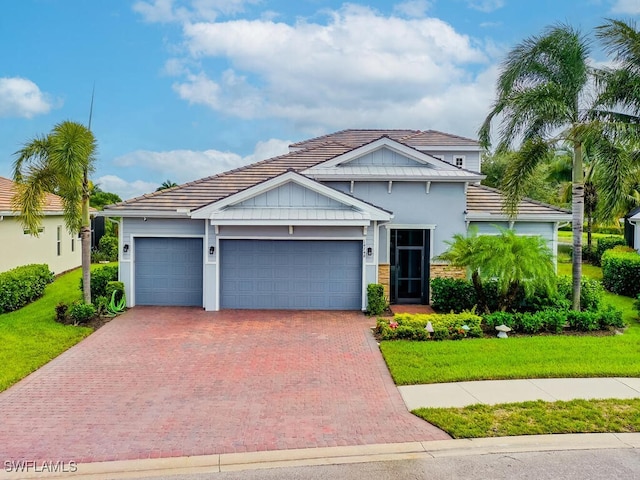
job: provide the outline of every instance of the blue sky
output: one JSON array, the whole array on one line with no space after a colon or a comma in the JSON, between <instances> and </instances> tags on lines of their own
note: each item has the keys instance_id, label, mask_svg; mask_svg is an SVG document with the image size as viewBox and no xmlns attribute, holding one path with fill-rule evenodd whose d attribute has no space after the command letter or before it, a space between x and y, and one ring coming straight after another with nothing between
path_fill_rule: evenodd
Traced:
<instances>
[{"instance_id":1,"label":"blue sky","mask_svg":"<svg viewBox=\"0 0 640 480\"><path fill-rule=\"evenodd\" d=\"M436 129L473 138L492 101L498 66L506 51L527 36L539 34L546 25L564 21L588 33L605 18L636 19L640 16L640 0L410 0L406 1L236 0L14 0L4 2L0 25L0 176L10 177L14 153L26 140L45 133L61 120L88 121L92 89L95 83L95 100L92 127L100 146L95 180L104 189L128 198L152 191L166 179L182 183L283 153L290 142L346 128L401 128ZM593 62L606 60L598 46L594 43Z\"/></svg>"}]
</instances>

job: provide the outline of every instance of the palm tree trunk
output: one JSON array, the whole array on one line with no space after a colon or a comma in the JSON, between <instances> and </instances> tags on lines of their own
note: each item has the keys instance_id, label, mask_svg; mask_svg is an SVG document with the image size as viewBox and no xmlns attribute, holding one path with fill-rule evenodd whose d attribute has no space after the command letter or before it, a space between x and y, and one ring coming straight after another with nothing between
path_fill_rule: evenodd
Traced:
<instances>
[{"instance_id":1,"label":"palm tree trunk","mask_svg":"<svg viewBox=\"0 0 640 480\"><path fill-rule=\"evenodd\" d=\"M90 267L91 265L91 230L89 212L89 200L88 189L85 188L83 195L82 208L82 224L80 233L81 235L81 249L82 267L83 289L83 297L85 303L91 303ZM85 174L85 185L87 185L86 176Z\"/></svg>"},{"instance_id":2,"label":"palm tree trunk","mask_svg":"<svg viewBox=\"0 0 640 480\"><path fill-rule=\"evenodd\" d=\"M474 287L476 294L477 310L478 308L479 313L490 313L487 304L486 296L483 287L478 270L474 270L472 273L472 283Z\"/></svg>"},{"instance_id":3,"label":"palm tree trunk","mask_svg":"<svg viewBox=\"0 0 640 480\"><path fill-rule=\"evenodd\" d=\"M572 221L573 243L572 268L572 306L573 310L580 311L581 282L582 272L582 239L584 215L584 180L582 154L582 142L576 141L574 147L574 153L572 173Z\"/></svg>"}]
</instances>

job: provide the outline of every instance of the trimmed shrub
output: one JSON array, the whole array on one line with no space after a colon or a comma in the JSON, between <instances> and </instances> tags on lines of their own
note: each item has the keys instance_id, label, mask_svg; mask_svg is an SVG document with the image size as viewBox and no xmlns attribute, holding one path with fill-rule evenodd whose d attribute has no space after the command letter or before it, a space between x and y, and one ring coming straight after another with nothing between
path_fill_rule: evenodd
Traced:
<instances>
[{"instance_id":1,"label":"trimmed shrub","mask_svg":"<svg viewBox=\"0 0 640 480\"><path fill-rule=\"evenodd\" d=\"M386 300L384 297L384 288L382 284L367 284L367 297L368 313L371 315L378 315L382 313L386 309L388 305ZM124 293L124 286L123 288L123 295Z\"/></svg>"},{"instance_id":2,"label":"trimmed shrub","mask_svg":"<svg viewBox=\"0 0 640 480\"><path fill-rule=\"evenodd\" d=\"M567 317L570 327L575 330L582 331L591 331L598 330L599 328L598 314L596 312L588 311L577 311L571 310L567 312Z\"/></svg>"},{"instance_id":3,"label":"trimmed shrub","mask_svg":"<svg viewBox=\"0 0 640 480\"><path fill-rule=\"evenodd\" d=\"M0 313L10 312L19 309L43 295L46 285L53 281L53 275L47 264L32 264L18 267L0 274Z\"/></svg>"},{"instance_id":4,"label":"trimmed shrub","mask_svg":"<svg viewBox=\"0 0 640 480\"><path fill-rule=\"evenodd\" d=\"M602 261L602 257L604 252L615 247L619 245L626 246L626 242L623 237L605 237L598 239L597 244L595 251L595 255L593 259L594 264L600 266Z\"/></svg>"},{"instance_id":5,"label":"trimmed shrub","mask_svg":"<svg viewBox=\"0 0 640 480\"><path fill-rule=\"evenodd\" d=\"M458 313L465 310L469 310L476 304L476 294L471 282L461 279L439 278L435 278L431 280L431 295L432 299L431 303L434 309L443 312L451 312Z\"/></svg>"},{"instance_id":6,"label":"trimmed shrub","mask_svg":"<svg viewBox=\"0 0 640 480\"><path fill-rule=\"evenodd\" d=\"M82 324L86 323L92 319L96 316L96 309L93 304L89 304L82 302L75 302L68 308L68 315L73 321L75 325Z\"/></svg>"},{"instance_id":7,"label":"trimmed shrub","mask_svg":"<svg viewBox=\"0 0 640 480\"><path fill-rule=\"evenodd\" d=\"M490 314L483 317L484 324L488 330L494 330L496 326L503 325L507 326L513 330L517 330L516 320L516 316L514 313L504 312L498 311L500 312L494 312Z\"/></svg>"},{"instance_id":8,"label":"trimmed shrub","mask_svg":"<svg viewBox=\"0 0 640 480\"><path fill-rule=\"evenodd\" d=\"M118 281L118 266L113 266L107 265L93 270L91 274L91 296L92 302L95 302L96 298L100 296L107 296L107 284L111 281ZM80 288L82 291L83 281L81 277L80 282Z\"/></svg>"},{"instance_id":9,"label":"trimmed shrub","mask_svg":"<svg viewBox=\"0 0 640 480\"><path fill-rule=\"evenodd\" d=\"M124 287L124 283L119 281L108 281L106 288L106 293L105 298L107 298L107 304L111 299L114 291L116 292L115 301L118 302L123 298L125 294Z\"/></svg>"},{"instance_id":10,"label":"trimmed shrub","mask_svg":"<svg viewBox=\"0 0 640 480\"><path fill-rule=\"evenodd\" d=\"M616 308L611 305L607 305L602 309L598 312L599 318L599 323L600 329L604 329L608 327L624 328L626 326L622 315L622 311Z\"/></svg>"},{"instance_id":11,"label":"trimmed shrub","mask_svg":"<svg viewBox=\"0 0 640 480\"><path fill-rule=\"evenodd\" d=\"M105 260L112 261L117 261L118 257L118 241L117 237L113 236L106 235L100 238L98 246L98 251L103 255Z\"/></svg>"},{"instance_id":12,"label":"trimmed shrub","mask_svg":"<svg viewBox=\"0 0 640 480\"><path fill-rule=\"evenodd\" d=\"M464 312L459 314L396 314L392 320L379 319L376 328L376 333L384 340L402 339L415 340L425 340L432 339L436 340L457 339L468 337L479 337L483 334L480 326L482 318L471 312ZM433 334L429 335L425 328L428 322L431 322L434 330ZM467 326L468 330L462 327Z\"/></svg>"},{"instance_id":13,"label":"trimmed shrub","mask_svg":"<svg viewBox=\"0 0 640 480\"><path fill-rule=\"evenodd\" d=\"M633 252L609 250L604 253L602 260L603 286L608 290L614 293L631 297L636 297L640 292L640 254Z\"/></svg>"},{"instance_id":14,"label":"trimmed shrub","mask_svg":"<svg viewBox=\"0 0 640 480\"><path fill-rule=\"evenodd\" d=\"M597 280L583 276L581 280L581 306L582 310L595 311L599 309L603 298L604 292L602 284ZM556 308L570 308L572 304L572 279L568 276L559 276L557 282L557 292L558 296L557 300L553 300L550 305Z\"/></svg>"}]
</instances>

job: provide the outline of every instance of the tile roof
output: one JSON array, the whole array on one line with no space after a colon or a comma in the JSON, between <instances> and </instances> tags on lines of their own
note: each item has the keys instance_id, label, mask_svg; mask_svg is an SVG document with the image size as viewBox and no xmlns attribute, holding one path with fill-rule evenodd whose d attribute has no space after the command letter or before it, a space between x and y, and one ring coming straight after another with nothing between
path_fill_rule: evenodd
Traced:
<instances>
[{"instance_id":1,"label":"tile roof","mask_svg":"<svg viewBox=\"0 0 640 480\"><path fill-rule=\"evenodd\" d=\"M15 183L11 180L0 176L0 212L7 216L11 212L16 213L12 205L12 199L15 193ZM59 196L49 193L45 194L45 202L43 208L43 212L57 213L63 211L63 205L62 200Z\"/></svg>"},{"instance_id":2,"label":"tile roof","mask_svg":"<svg viewBox=\"0 0 640 480\"><path fill-rule=\"evenodd\" d=\"M308 148L269 159L233 170L191 182L169 189L156 192L105 207L105 211L130 210L128 209L155 211L171 211L175 212L178 208L191 210L202 207L279 175L289 170L300 171L344 153L353 148L333 142L329 142L313 148Z\"/></svg>"},{"instance_id":3,"label":"tile roof","mask_svg":"<svg viewBox=\"0 0 640 480\"><path fill-rule=\"evenodd\" d=\"M469 184L467 191L467 211L469 215L478 214L487 214L499 216L505 214L503 207L503 202L504 196L500 191L483 185ZM530 199L523 199L518 206L518 215L561 215L563 216L572 214L569 210L564 209Z\"/></svg>"},{"instance_id":4,"label":"tile roof","mask_svg":"<svg viewBox=\"0 0 640 480\"><path fill-rule=\"evenodd\" d=\"M359 147L385 136L397 141L401 141L404 138L420 133L420 130L406 130L372 129L363 130L355 129L348 129L295 143L289 146L293 149L312 148L330 142L336 142L352 148Z\"/></svg>"},{"instance_id":5,"label":"tile roof","mask_svg":"<svg viewBox=\"0 0 640 480\"><path fill-rule=\"evenodd\" d=\"M400 140L406 144L414 147L423 146L480 146L479 141L468 138L433 130L426 130L404 138Z\"/></svg>"}]
</instances>

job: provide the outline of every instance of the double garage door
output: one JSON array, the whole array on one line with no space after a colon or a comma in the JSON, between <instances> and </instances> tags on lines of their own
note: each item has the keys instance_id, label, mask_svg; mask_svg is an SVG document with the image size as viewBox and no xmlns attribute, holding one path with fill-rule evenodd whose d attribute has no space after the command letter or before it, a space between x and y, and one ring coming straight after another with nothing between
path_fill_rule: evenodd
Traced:
<instances>
[{"instance_id":1,"label":"double garage door","mask_svg":"<svg viewBox=\"0 0 640 480\"><path fill-rule=\"evenodd\" d=\"M220 307L246 309L309 309L332 310L360 310L362 305L362 241L320 241L220 240Z\"/></svg>"},{"instance_id":2,"label":"double garage door","mask_svg":"<svg viewBox=\"0 0 640 480\"><path fill-rule=\"evenodd\" d=\"M331 310L360 310L362 305L362 241L327 241L221 240L218 265L220 269L220 309L308 309ZM136 238L135 243L135 299L137 305L203 306L203 241L199 238Z\"/></svg>"}]
</instances>

